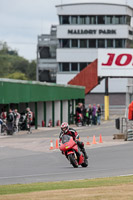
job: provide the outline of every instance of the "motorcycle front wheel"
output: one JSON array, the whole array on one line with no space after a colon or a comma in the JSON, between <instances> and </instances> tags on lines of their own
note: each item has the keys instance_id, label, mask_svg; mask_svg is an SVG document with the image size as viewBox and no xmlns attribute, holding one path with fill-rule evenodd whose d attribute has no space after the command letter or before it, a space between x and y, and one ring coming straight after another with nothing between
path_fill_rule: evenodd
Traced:
<instances>
[{"instance_id":1,"label":"motorcycle front wheel","mask_svg":"<svg viewBox=\"0 0 133 200\"><path fill-rule=\"evenodd\" d=\"M68 158L70 162L73 166L74 168L78 168L78 163L76 159L75 160L75 155L74 154L70 154L69 153Z\"/></svg>"}]
</instances>

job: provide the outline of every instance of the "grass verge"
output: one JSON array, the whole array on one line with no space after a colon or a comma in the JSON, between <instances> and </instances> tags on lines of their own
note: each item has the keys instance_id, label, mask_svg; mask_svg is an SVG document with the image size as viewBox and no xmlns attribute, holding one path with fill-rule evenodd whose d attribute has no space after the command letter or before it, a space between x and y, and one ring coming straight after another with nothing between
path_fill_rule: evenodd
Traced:
<instances>
[{"instance_id":1,"label":"grass verge","mask_svg":"<svg viewBox=\"0 0 133 200\"><path fill-rule=\"evenodd\" d=\"M66 189L72 189L85 188L89 188L109 186L115 186L125 184L129 184L129 183L133 184L133 176L126 176L122 177L101 178L85 180L71 181L52 182L39 183L25 184L4 185L1 185L0 188L0 195L14 194L34 192L43 191L57 190Z\"/></svg>"}]
</instances>

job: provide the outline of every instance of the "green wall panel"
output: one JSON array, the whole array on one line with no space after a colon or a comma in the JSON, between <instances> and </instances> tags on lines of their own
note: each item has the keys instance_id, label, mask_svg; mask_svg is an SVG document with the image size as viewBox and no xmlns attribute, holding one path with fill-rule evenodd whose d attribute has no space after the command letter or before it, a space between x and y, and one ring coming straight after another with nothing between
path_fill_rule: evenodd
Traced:
<instances>
[{"instance_id":1,"label":"green wall panel","mask_svg":"<svg viewBox=\"0 0 133 200\"><path fill-rule=\"evenodd\" d=\"M85 97L85 89L84 87L74 86L69 86L46 83L41 83L33 81L33 82L24 81L20 81L8 80L0 79L0 104L17 103L29 102L48 101L64 100L77 99L84 99Z\"/></svg>"}]
</instances>

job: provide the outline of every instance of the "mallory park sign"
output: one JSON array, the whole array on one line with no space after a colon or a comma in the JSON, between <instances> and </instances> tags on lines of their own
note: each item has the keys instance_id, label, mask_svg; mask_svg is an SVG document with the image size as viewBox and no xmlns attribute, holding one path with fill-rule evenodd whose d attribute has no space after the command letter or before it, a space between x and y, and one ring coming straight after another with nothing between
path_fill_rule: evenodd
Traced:
<instances>
[{"instance_id":1,"label":"mallory park sign","mask_svg":"<svg viewBox=\"0 0 133 200\"><path fill-rule=\"evenodd\" d=\"M100 30L94 29L68 29L68 34L116 34L116 30L112 29L98 29Z\"/></svg>"}]
</instances>

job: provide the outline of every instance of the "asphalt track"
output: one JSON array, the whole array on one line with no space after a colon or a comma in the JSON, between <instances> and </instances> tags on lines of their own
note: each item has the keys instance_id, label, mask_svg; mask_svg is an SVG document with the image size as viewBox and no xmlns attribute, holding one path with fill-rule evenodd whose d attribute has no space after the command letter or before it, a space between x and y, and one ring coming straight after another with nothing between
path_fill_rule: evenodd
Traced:
<instances>
[{"instance_id":1,"label":"asphalt track","mask_svg":"<svg viewBox=\"0 0 133 200\"><path fill-rule=\"evenodd\" d=\"M44 182L57 181L74 180L96 178L100 177L123 176L133 174L133 161L132 157L133 149L133 142L126 142L122 140L113 140L113 134L119 132L115 128L114 123L114 119L107 122L102 122L102 126L82 127L76 128L78 131L82 140L84 141L87 152L89 156L89 165L86 169L81 167L75 169L71 166L66 158L62 155L58 149L54 150L49 150L51 138L54 144L58 136L59 132L59 128L49 128L39 129L38 131L34 131L33 134L29 135L25 133L20 134L20 133L10 137L4 136L0 136L0 185L12 184L21 183ZM103 135L102 136L103 143L99 143L99 134ZM97 144L92 144L94 134L96 136L96 140ZM87 136L89 136L90 145L86 145L87 140Z\"/></svg>"}]
</instances>

